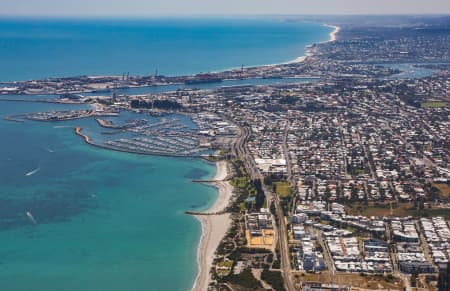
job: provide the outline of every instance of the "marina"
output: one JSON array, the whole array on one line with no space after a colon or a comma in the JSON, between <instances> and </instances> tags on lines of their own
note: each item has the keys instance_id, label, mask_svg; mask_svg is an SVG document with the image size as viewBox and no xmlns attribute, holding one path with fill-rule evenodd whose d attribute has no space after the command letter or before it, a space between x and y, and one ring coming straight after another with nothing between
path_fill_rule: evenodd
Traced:
<instances>
[{"instance_id":1,"label":"marina","mask_svg":"<svg viewBox=\"0 0 450 291\"><path fill-rule=\"evenodd\" d=\"M213 127L207 120L201 119L205 116L195 116L191 119L193 123L189 124L183 123L178 117L164 117L159 119L127 119L122 123L120 123L120 113L115 117L115 120L95 118L97 125L107 130L98 132L93 139L79 127L75 127L74 132L83 138L85 142L96 147L118 151L148 155L154 155L180 157L208 157L214 154L214 149L220 146L217 142L223 142L224 136L221 137L221 141L216 140L214 134L214 130L221 129ZM28 115L19 115L7 118L14 118L21 121L27 120L40 121L70 120L69 116L75 118L70 110L70 114L65 112L39 113L35 113ZM235 136L231 135L225 139L232 140ZM77 118L83 118L88 117L81 114ZM57 120L54 116L58 116Z\"/></svg>"}]
</instances>

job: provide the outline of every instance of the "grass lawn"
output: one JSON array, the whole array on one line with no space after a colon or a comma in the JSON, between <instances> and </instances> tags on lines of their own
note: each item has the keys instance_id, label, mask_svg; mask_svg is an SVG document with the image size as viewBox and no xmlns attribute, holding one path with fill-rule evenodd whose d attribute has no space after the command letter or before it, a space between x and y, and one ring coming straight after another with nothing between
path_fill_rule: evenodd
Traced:
<instances>
[{"instance_id":1,"label":"grass lawn","mask_svg":"<svg viewBox=\"0 0 450 291\"><path fill-rule=\"evenodd\" d=\"M246 177L234 177L231 181L232 186L239 188L245 188L248 182L248 178Z\"/></svg>"},{"instance_id":2,"label":"grass lawn","mask_svg":"<svg viewBox=\"0 0 450 291\"><path fill-rule=\"evenodd\" d=\"M275 190L276 194L280 196L281 197L285 197L290 195L291 193L290 183L288 182L274 182L275 186Z\"/></svg>"},{"instance_id":3,"label":"grass lawn","mask_svg":"<svg viewBox=\"0 0 450 291\"><path fill-rule=\"evenodd\" d=\"M411 203L392 203L392 211L389 204L375 203L370 203L367 205L362 204L364 203L357 202L346 205L346 212L352 215L375 216L407 216L411 215L406 211L414 205Z\"/></svg>"},{"instance_id":4,"label":"grass lawn","mask_svg":"<svg viewBox=\"0 0 450 291\"><path fill-rule=\"evenodd\" d=\"M231 260L226 260L228 261L223 261L217 264L216 269L217 274L220 276L226 276L230 273L233 263L233 261Z\"/></svg>"}]
</instances>

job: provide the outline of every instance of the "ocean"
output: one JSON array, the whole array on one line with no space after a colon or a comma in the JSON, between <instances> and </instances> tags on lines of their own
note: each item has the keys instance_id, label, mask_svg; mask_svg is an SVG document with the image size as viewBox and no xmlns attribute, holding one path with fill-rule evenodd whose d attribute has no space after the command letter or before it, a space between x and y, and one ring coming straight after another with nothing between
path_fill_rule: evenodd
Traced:
<instances>
[{"instance_id":1,"label":"ocean","mask_svg":"<svg viewBox=\"0 0 450 291\"><path fill-rule=\"evenodd\" d=\"M168 19L134 20L65 20L43 19L39 20L7 19L0 20L0 81L25 80L36 78L82 75L121 75L128 72L132 75L152 75L156 73L164 75L179 75L213 71L244 66L268 64L289 61L303 55L305 46L314 43L328 40L331 28L316 24L306 23L284 22L279 20L247 19L236 18L223 20L207 19Z\"/></svg>"},{"instance_id":2,"label":"ocean","mask_svg":"<svg viewBox=\"0 0 450 291\"><path fill-rule=\"evenodd\" d=\"M98 132L96 121L92 118L53 123L27 121L23 123L10 122L3 119L5 115L72 108L68 105L14 102L0 102L0 239L2 247L0 251L0 290L188 290L192 287L197 271L196 252L201 233L201 225L197 220L183 213L187 210L205 210L213 203L217 194L215 189L209 186L193 183L192 179L210 179L215 173L214 165L202 160L135 155L104 150L89 146L73 133L73 127L80 126L88 132ZM318 24L283 22L277 20L243 19L204 20L192 19L118 20L37 20L2 19L0 23L0 81L87 74L152 74L157 67L159 73L171 75L211 71L244 65L254 65L288 61L304 54L304 45L327 40L331 29Z\"/></svg>"}]
</instances>

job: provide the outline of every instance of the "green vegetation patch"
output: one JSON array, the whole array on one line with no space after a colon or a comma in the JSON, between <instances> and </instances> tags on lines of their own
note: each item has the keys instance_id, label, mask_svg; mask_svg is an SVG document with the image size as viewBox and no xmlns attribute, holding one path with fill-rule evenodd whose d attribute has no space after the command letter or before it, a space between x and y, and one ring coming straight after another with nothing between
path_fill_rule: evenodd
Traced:
<instances>
[{"instance_id":1,"label":"green vegetation patch","mask_svg":"<svg viewBox=\"0 0 450 291\"><path fill-rule=\"evenodd\" d=\"M243 272L237 275L232 274L228 276L224 277L224 279L234 285L237 285L242 287L246 289L243 290L254 290L258 288L262 288L261 284L260 283L253 275L250 268L246 268L248 269L243 270Z\"/></svg>"},{"instance_id":2,"label":"green vegetation patch","mask_svg":"<svg viewBox=\"0 0 450 291\"><path fill-rule=\"evenodd\" d=\"M216 269L216 273L220 276L226 276L230 274L232 266L233 266L233 261L231 260L225 260L217 264Z\"/></svg>"},{"instance_id":3,"label":"green vegetation patch","mask_svg":"<svg viewBox=\"0 0 450 291\"><path fill-rule=\"evenodd\" d=\"M264 269L261 275L261 279L263 280L272 286L274 290L278 291L282 291L286 290L284 286L284 281L282 275L280 271L271 271L268 269Z\"/></svg>"},{"instance_id":4,"label":"green vegetation patch","mask_svg":"<svg viewBox=\"0 0 450 291\"><path fill-rule=\"evenodd\" d=\"M258 180L252 180L246 172L244 167L242 161L238 160L233 160L231 163L235 173L233 178L230 180L230 184L236 189L239 194L236 200L236 206L231 209L232 212L249 210L259 210L263 206L265 197L262 188L261 182Z\"/></svg>"},{"instance_id":5,"label":"green vegetation patch","mask_svg":"<svg viewBox=\"0 0 450 291\"><path fill-rule=\"evenodd\" d=\"M382 203L373 203L366 205L360 202L356 202L346 205L346 212L352 215L362 215L368 217L372 216L387 217L393 216L398 217L404 217L408 216L419 217L427 217L440 216L450 218L450 209L444 208L426 208L422 209L414 208L414 203L392 203L392 209L389 203L384 204Z\"/></svg>"},{"instance_id":6,"label":"green vegetation patch","mask_svg":"<svg viewBox=\"0 0 450 291\"><path fill-rule=\"evenodd\" d=\"M291 190L290 183L288 182L274 182L275 190L276 194L280 196L281 197L286 197L291 195Z\"/></svg>"},{"instance_id":7,"label":"green vegetation patch","mask_svg":"<svg viewBox=\"0 0 450 291\"><path fill-rule=\"evenodd\" d=\"M413 208L413 203L399 203L393 202L392 204L375 202L376 203L370 203L367 205L362 202L354 202L346 205L346 212L352 215L362 215L367 217L374 216L386 217L393 216L401 217L408 216L412 215L409 210Z\"/></svg>"},{"instance_id":8,"label":"green vegetation patch","mask_svg":"<svg viewBox=\"0 0 450 291\"><path fill-rule=\"evenodd\" d=\"M240 189L245 189L249 183L249 181L248 177L234 177L230 182L233 187L242 188Z\"/></svg>"},{"instance_id":9,"label":"green vegetation patch","mask_svg":"<svg viewBox=\"0 0 450 291\"><path fill-rule=\"evenodd\" d=\"M448 102L442 101L429 101L425 102L422 102L421 104L421 108L442 108L448 106Z\"/></svg>"},{"instance_id":10,"label":"green vegetation patch","mask_svg":"<svg viewBox=\"0 0 450 291\"><path fill-rule=\"evenodd\" d=\"M297 282L312 282L310 281L326 283L339 284L345 285L351 282L353 286L358 286L362 288L377 289L389 289L400 290L402 285L400 279L396 278L391 275L384 276L380 275L363 275L355 273L350 274L341 273L343 274L336 274L332 275L327 272L320 272L322 273L311 274L307 274L303 273L299 275L296 275Z\"/></svg>"}]
</instances>

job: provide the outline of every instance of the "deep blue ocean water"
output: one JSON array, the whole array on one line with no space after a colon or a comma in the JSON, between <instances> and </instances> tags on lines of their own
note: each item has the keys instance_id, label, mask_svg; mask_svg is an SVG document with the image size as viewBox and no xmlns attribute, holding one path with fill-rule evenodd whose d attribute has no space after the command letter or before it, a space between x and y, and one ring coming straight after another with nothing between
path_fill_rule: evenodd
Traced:
<instances>
[{"instance_id":1,"label":"deep blue ocean water","mask_svg":"<svg viewBox=\"0 0 450 291\"><path fill-rule=\"evenodd\" d=\"M276 63L289 61L303 55L305 46L313 43L327 40L331 29L318 24L285 22L272 20L249 20L236 18L236 19L215 20L185 19L121 20L20 20L6 19L0 20L0 81L39 78L56 76L91 75L120 75L125 72L134 75L153 75L157 69L159 74L168 75L189 74L219 70L235 67Z\"/></svg>"},{"instance_id":2,"label":"deep blue ocean water","mask_svg":"<svg viewBox=\"0 0 450 291\"><path fill-rule=\"evenodd\" d=\"M55 109L67 109L68 105L11 102L0 102L0 285L2 290L189 290L194 282L196 271L196 252L201 230L199 222L183 212L187 210L203 210L213 203L217 194L214 188L190 182L194 179L213 177L215 170L214 166L201 160L143 156L102 150L88 146L73 131L73 127L80 126L95 137L98 132L95 120L85 119L54 123L27 122L23 123L8 122L2 118L7 115ZM22 20L0 20L0 80L10 80L85 74L121 74L124 70L134 74L150 74L157 68L163 74L181 74L221 69L240 65L263 64L289 60L301 55L305 45L326 40L331 29L315 24L286 23L266 20L171 20L138 21ZM37 225L27 216L27 211L33 215Z\"/></svg>"}]
</instances>

